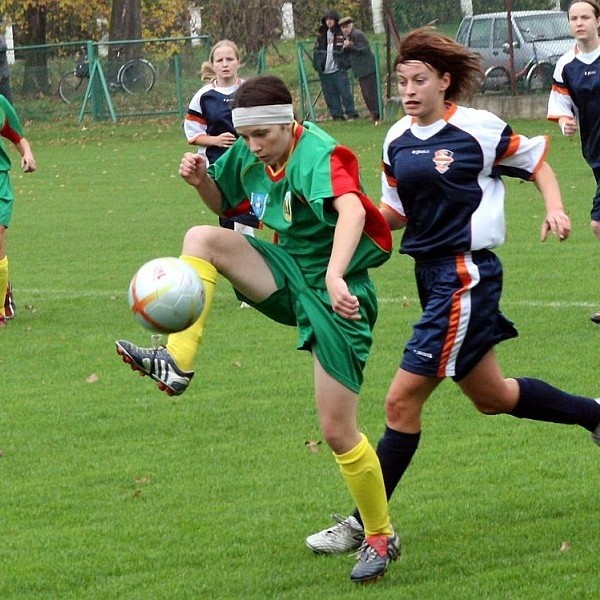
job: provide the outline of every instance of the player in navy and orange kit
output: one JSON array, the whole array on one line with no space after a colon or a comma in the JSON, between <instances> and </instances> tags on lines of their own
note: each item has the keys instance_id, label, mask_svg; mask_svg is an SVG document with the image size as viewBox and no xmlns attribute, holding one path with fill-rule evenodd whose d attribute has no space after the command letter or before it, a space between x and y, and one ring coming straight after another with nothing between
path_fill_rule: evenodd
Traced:
<instances>
[{"instance_id":1,"label":"player in navy and orange kit","mask_svg":"<svg viewBox=\"0 0 600 600\"><path fill-rule=\"evenodd\" d=\"M209 165L213 163L231 147L237 138L231 115L231 106L235 92L243 81L238 75L240 64L239 50L236 44L229 40L221 40L211 48L208 61L202 64L201 73L203 80L207 80L206 84L198 90L190 102L184 122L184 132L189 144L200 147L198 152L205 157ZM233 217L220 217L219 222L221 226L236 230L249 235L254 235L253 229L259 227L260 223L251 210L247 213Z\"/></svg>"},{"instance_id":2,"label":"player in navy and orange kit","mask_svg":"<svg viewBox=\"0 0 600 600\"><path fill-rule=\"evenodd\" d=\"M402 40L395 66L399 90L406 115L390 128L383 146L382 211L392 229L405 228L400 251L414 258L417 287L423 312L404 350L403 358L386 397L387 426L377 450L389 499L412 460L420 441L422 407L444 377L451 377L480 412L487 415L505 414L540 421L578 425L591 432L593 441L600 446L600 401L569 394L534 378L504 378L493 347L500 342L517 336L516 328L498 309L502 288L502 265L492 250L505 240L503 175L533 181L542 194L547 211L541 229L542 242L550 232L563 241L570 233L570 222L563 209L558 183L545 159L547 140L541 136L529 139L516 134L507 123L489 112L458 106L455 101L473 91L483 75L478 56L446 36L426 28L414 31ZM331 553L350 550L360 542L360 515L358 511L331 528L308 537L307 544L316 552Z\"/></svg>"},{"instance_id":3,"label":"player in navy and orange kit","mask_svg":"<svg viewBox=\"0 0 600 600\"><path fill-rule=\"evenodd\" d=\"M6 231L10 222L13 208L14 196L9 176L9 171L11 167L11 160L0 138L0 327L6 326L6 321L13 318L15 313L15 305L12 290L12 286L9 281L9 269L8 258L6 254ZM24 136L23 129L15 110L8 100L0 93L0 136L12 142L21 156L21 167L25 173L36 171L36 162L29 143Z\"/></svg>"},{"instance_id":4,"label":"player in navy and orange kit","mask_svg":"<svg viewBox=\"0 0 600 600\"><path fill-rule=\"evenodd\" d=\"M231 216L247 211L251 205L259 218L279 235L276 244L217 227L201 226L190 229L185 236L181 258L193 266L204 281L206 305L201 318L186 331L170 335L165 347L144 349L124 340L117 341L117 351L132 368L156 380L160 388L174 395L184 392L193 376L193 365L214 294L214 285L219 272L232 283L238 296L271 319L298 328L297 348L312 352L316 402L323 435L333 452L343 477L364 518L366 536L350 577L355 583L378 579L399 554L400 544L390 522L380 465L374 449L357 427L358 398L377 314L377 299L368 270L388 260L392 247L391 232L383 216L361 188L357 157L314 124L295 122L291 93L280 78L260 75L243 83L235 94L232 117L240 139L207 171L203 157L187 152L180 165L180 176L197 191L206 205L216 213Z\"/></svg>"},{"instance_id":5,"label":"player in navy and orange kit","mask_svg":"<svg viewBox=\"0 0 600 600\"><path fill-rule=\"evenodd\" d=\"M596 0L578 0L570 3L568 9L569 25L576 41L574 48L559 59L555 68L553 84L548 103L548 119L558 122L564 136L573 136L579 128L583 156L592 169L597 186L591 209L591 229L600 242L600 55L600 6ZM592 321L600 324L600 310L591 316Z\"/></svg>"}]
</instances>

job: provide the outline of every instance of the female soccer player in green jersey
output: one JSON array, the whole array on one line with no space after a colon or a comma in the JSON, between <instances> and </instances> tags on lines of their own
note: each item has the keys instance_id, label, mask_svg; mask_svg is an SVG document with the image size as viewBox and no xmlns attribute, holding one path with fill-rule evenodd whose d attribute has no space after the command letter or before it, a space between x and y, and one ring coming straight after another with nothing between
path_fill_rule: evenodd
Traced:
<instances>
[{"instance_id":1,"label":"female soccer player in green jersey","mask_svg":"<svg viewBox=\"0 0 600 600\"><path fill-rule=\"evenodd\" d=\"M25 137L22 126L15 110L8 100L0 93L0 328L5 326L8 320L14 318L15 308L12 291L12 286L9 281L9 265L6 253L6 232L12 217L14 195L9 176L9 171L11 167L11 160L5 148L1 138L11 141L21 157L20 166L26 174L36 170L36 162L29 143Z\"/></svg>"},{"instance_id":2,"label":"female soccer player in green jersey","mask_svg":"<svg viewBox=\"0 0 600 600\"><path fill-rule=\"evenodd\" d=\"M196 190L206 205L218 215L231 216L246 213L251 207L257 217L278 234L276 244L212 226L195 226L185 235L181 258L193 266L203 279L207 300L202 316L190 329L169 336L166 347L140 348L125 340L117 341L117 351L132 368L157 380L159 388L171 395L185 392L193 375L193 365L213 297L218 272L231 282L239 298L270 318L298 329L298 349L309 350L313 358L317 410L324 436L333 453L349 489L363 516L366 536L351 574L352 581L372 581L384 574L390 561L398 556L400 543L391 526L381 471L375 451L356 424L359 395L377 313L376 295L367 270L388 260L392 247L391 233L382 215L361 188L357 158L314 124L295 122L290 91L278 77L260 76L246 81L235 94L232 116L239 137L231 149L207 169L203 157L187 152L181 161L179 173Z\"/></svg>"}]
</instances>

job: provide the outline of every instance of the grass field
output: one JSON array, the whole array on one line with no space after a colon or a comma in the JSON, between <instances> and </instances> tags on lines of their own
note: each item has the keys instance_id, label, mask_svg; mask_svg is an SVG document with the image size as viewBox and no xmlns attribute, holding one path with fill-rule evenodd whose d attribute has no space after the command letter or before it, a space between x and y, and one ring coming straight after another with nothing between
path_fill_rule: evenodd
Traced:
<instances>
[{"instance_id":1,"label":"grass field","mask_svg":"<svg viewBox=\"0 0 600 600\"><path fill-rule=\"evenodd\" d=\"M128 313L125 290L136 268L151 257L179 254L182 235L191 224L216 221L177 175L178 160L186 148L178 121L31 127L29 133L40 169L31 176L12 171L17 201L7 244L19 313L0 336L0 599L325 599L349 598L440 599L594 599L600 597L598 483L599 450L580 429L478 415L450 382L444 382L427 405L422 446L390 506L405 554L378 585L357 588L348 581L353 557L314 557L304 546L304 536L328 524L331 511L346 513L353 507L328 449L311 454L304 442L321 439L314 409L310 357L294 350L295 333L239 306L228 283L221 279L192 388L180 399L169 399L119 361L113 343L120 336L145 345L152 341ZM539 377L583 395L599 395L597 363L600 329L589 321L589 314L600 307L600 262L588 222L594 180L580 155L578 141L558 138L551 124L518 122L513 125L525 134L548 133L554 138L549 160L558 173L575 231L567 243L537 241L544 209L533 185L508 180L508 241L498 252L506 268L503 309L516 323L522 336L497 348L506 375ZM379 438L384 424L383 399L412 324L419 316L410 260L397 254L374 274L380 300L380 317L362 396L361 425L373 443ZM380 149L385 130L362 122L326 127L360 154L366 189L377 198Z\"/></svg>"}]
</instances>

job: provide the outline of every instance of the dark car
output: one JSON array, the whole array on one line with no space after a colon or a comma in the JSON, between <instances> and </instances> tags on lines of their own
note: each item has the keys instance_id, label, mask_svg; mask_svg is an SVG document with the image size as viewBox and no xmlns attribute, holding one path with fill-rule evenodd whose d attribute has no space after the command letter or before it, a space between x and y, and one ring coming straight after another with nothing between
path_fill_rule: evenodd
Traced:
<instances>
[{"instance_id":1,"label":"dark car","mask_svg":"<svg viewBox=\"0 0 600 600\"><path fill-rule=\"evenodd\" d=\"M514 66L514 71L511 70L511 51L507 12L501 12L477 15L464 18L460 25L455 40L481 54L486 74L484 91L494 90L503 91L510 89L512 80L511 73L514 72L515 84L527 90L534 91L550 89L554 67L559 57L573 47L574 41L569 29L567 12L561 11L512 11L512 43Z\"/></svg>"}]
</instances>

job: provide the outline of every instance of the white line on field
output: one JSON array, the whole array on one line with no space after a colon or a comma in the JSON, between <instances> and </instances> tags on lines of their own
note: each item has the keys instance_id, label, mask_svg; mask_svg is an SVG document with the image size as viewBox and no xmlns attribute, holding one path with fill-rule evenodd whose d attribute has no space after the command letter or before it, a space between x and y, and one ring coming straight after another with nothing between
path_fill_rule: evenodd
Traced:
<instances>
[{"instance_id":1,"label":"white line on field","mask_svg":"<svg viewBox=\"0 0 600 600\"><path fill-rule=\"evenodd\" d=\"M544 301L522 300L509 300L502 298L499 305L503 306L506 305L517 306L549 308L571 308L582 307L586 308L593 307L598 307L600 304L600 300L595 302L587 301ZM380 304L406 303L411 304L418 303L418 299L414 298L400 297L380 297L378 300Z\"/></svg>"},{"instance_id":2,"label":"white line on field","mask_svg":"<svg viewBox=\"0 0 600 600\"><path fill-rule=\"evenodd\" d=\"M126 299L126 293L121 290L117 291L58 289L17 288L15 291L17 295L17 300L27 301L27 295L35 296L37 300L41 298L68 300L68 299L91 298ZM539 308L597 308L600 304L600 299L596 301L548 301L526 300L511 300L503 298L501 302L501 307L506 305ZM403 304L418 305L418 298L399 297L378 297L379 304ZM221 293L217 292L217 297L230 297L231 289Z\"/></svg>"}]
</instances>

